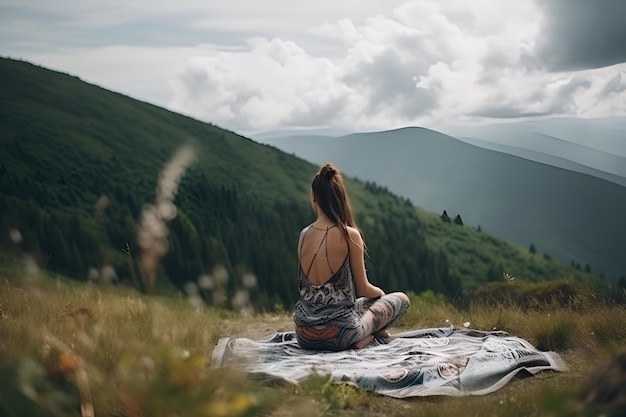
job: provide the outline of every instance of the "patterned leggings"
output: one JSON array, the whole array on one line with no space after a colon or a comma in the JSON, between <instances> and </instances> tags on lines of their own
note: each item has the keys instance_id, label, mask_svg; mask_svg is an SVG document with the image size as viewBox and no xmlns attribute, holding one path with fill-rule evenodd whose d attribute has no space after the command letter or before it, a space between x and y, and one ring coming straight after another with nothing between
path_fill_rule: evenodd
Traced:
<instances>
[{"instance_id":1,"label":"patterned leggings","mask_svg":"<svg viewBox=\"0 0 626 417\"><path fill-rule=\"evenodd\" d=\"M355 301L355 308L358 319L354 325L347 326L335 325L301 326L296 326L295 332L297 340L303 349L316 350L326 350L337 351L349 349L356 343L375 333L390 327L402 317L408 309L410 302L406 294L399 292L393 292L376 299L359 298Z\"/></svg>"}]
</instances>

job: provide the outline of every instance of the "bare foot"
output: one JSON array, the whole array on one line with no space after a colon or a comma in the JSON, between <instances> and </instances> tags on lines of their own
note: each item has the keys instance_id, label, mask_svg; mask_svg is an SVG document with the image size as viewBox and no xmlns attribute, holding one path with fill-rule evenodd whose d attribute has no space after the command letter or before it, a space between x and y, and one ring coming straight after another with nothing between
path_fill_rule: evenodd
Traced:
<instances>
[{"instance_id":1,"label":"bare foot","mask_svg":"<svg viewBox=\"0 0 626 417\"><path fill-rule=\"evenodd\" d=\"M373 340L373 336L371 335L370 335L365 338L357 342L356 342L352 345L354 349L361 349L365 347Z\"/></svg>"}]
</instances>

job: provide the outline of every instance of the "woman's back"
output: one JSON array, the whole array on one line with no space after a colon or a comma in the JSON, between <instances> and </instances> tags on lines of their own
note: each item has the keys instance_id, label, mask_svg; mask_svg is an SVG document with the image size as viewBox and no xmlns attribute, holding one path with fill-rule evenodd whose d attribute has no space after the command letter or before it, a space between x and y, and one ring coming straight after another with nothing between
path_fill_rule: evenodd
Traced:
<instances>
[{"instance_id":1,"label":"woman's back","mask_svg":"<svg viewBox=\"0 0 626 417\"><path fill-rule=\"evenodd\" d=\"M354 327L356 322L354 307L356 296L351 270L347 240L342 229L337 226L321 227L310 225L301 232L299 245L301 257L299 276L299 300L296 302L294 320L297 326L312 326L324 324L330 324Z\"/></svg>"},{"instance_id":2,"label":"woman's back","mask_svg":"<svg viewBox=\"0 0 626 417\"><path fill-rule=\"evenodd\" d=\"M300 267L306 279L313 285L322 285L331 279L340 269L345 263L349 253L346 233L340 226L334 225L326 227L319 227L314 225L310 225L302 231L300 239Z\"/></svg>"},{"instance_id":3,"label":"woman's back","mask_svg":"<svg viewBox=\"0 0 626 417\"><path fill-rule=\"evenodd\" d=\"M316 221L302 230L298 243L299 267L298 275L299 287L299 298L295 305L294 320L296 327L296 336L300 345L307 349L339 350L365 347L375 336L388 337L386 327L392 324L404 314L409 303L408 297L402 293L385 294L383 290L368 281L364 260L364 241L354 222L342 177L338 170L331 163L323 165L313 179L311 187L310 203L317 216Z\"/></svg>"}]
</instances>

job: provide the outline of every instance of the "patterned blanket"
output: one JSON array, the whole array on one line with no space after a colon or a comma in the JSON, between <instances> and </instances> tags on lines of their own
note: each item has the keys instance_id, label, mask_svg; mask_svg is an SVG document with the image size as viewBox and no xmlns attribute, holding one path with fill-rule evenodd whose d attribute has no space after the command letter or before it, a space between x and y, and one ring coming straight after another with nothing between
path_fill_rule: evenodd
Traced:
<instances>
[{"instance_id":1,"label":"patterned blanket","mask_svg":"<svg viewBox=\"0 0 626 417\"><path fill-rule=\"evenodd\" d=\"M503 332L486 332L469 329L448 327L416 330L397 334L393 340L375 340L364 349L337 352L304 350L299 347L294 332L279 332L264 340L256 341L245 338L221 338L213 353L213 366L243 366L246 372L257 376L275 378L295 383L315 374L329 375L331 382L352 384L363 389L398 398L418 396L443 395L458 396L486 394L499 389L520 372L531 374L544 370L564 371L568 368L557 353L539 351L527 341Z\"/></svg>"}]
</instances>

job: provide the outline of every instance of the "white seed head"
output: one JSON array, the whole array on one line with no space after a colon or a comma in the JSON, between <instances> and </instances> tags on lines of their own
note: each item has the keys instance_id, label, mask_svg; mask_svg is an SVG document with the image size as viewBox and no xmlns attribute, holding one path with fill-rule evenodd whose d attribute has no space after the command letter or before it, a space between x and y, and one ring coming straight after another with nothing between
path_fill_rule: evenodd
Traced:
<instances>
[{"instance_id":1,"label":"white seed head","mask_svg":"<svg viewBox=\"0 0 626 417\"><path fill-rule=\"evenodd\" d=\"M13 229L15 228L9 230L9 236L12 242L16 244L22 243L23 237L21 233L18 229Z\"/></svg>"}]
</instances>

